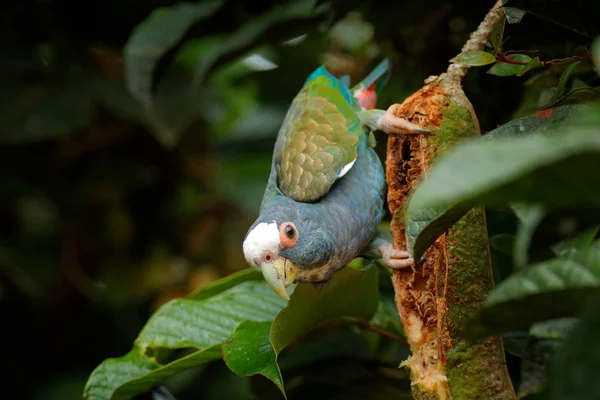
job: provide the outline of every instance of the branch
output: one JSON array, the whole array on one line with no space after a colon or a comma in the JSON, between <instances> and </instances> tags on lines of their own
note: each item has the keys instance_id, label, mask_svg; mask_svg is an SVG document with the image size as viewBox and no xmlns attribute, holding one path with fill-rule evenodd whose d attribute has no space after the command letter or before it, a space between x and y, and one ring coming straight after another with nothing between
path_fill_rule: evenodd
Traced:
<instances>
[{"instance_id":1,"label":"branch","mask_svg":"<svg viewBox=\"0 0 600 400\"><path fill-rule=\"evenodd\" d=\"M413 269L395 270L392 275L397 307L412 354L402 365L410 369L412 394L415 400L439 400L458 399L481 400L515 400L515 394L506 367L502 342L499 337L491 337L476 344L470 342L461 331L467 320L480 309L493 284L485 215L483 207L475 207L434 243L427 251L425 261L417 264ZM431 135L389 135L386 163L386 178L388 185L388 205L393 217L391 224L394 248L406 249L406 228L404 218L404 207L410 195L438 157L463 138L480 134L479 124L472 106L462 89L461 82L470 67L451 63L446 73L428 78L424 87L393 108L395 115L430 130ZM499 0L462 48L463 53L483 49L494 26L505 17Z\"/></svg>"},{"instance_id":2,"label":"branch","mask_svg":"<svg viewBox=\"0 0 600 400\"><path fill-rule=\"evenodd\" d=\"M494 6L487 14L476 30L471 33L470 37L461 50L461 54L467 53L473 51L483 51L493 29L505 16L504 10L502 7L502 0L497 0ZM461 81L466 75L470 67L457 63L449 65L447 72L448 78L453 81Z\"/></svg>"}]
</instances>

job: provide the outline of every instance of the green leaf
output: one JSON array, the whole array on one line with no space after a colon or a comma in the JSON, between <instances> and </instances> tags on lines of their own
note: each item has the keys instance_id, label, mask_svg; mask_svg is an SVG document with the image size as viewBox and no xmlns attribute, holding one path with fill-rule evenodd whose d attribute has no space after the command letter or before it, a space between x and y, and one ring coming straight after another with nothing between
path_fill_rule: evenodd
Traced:
<instances>
[{"instance_id":1,"label":"green leaf","mask_svg":"<svg viewBox=\"0 0 600 400\"><path fill-rule=\"evenodd\" d=\"M342 329L328 331L327 334L305 340L287 348L278 358L278 363L282 369L287 370L304 366L317 362L329 359L344 358L363 359L367 360L373 357L372 352L366 340L360 335L356 334L351 326L342 325Z\"/></svg>"},{"instance_id":2,"label":"green leaf","mask_svg":"<svg viewBox=\"0 0 600 400\"><path fill-rule=\"evenodd\" d=\"M195 23L210 16L216 12L223 2L219 0L197 3L183 3L168 7L158 8L145 20L135 27L124 48L124 72L128 90L148 109L153 108L152 90L154 69L160 58L180 41L189 28Z\"/></svg>"},{"instance_id":3,"label":"green leaf","mask_svg":"<svg viewBox=\"0 0 600 400\"><path fill-rule=\"evenodd\" d=\"M469 331L476 336L529 328L532 323L554 318L571 317L579 314L590 301L600 293L600 241L596 241L593 246L581 251L571 258L557 258L528 267L514 274L501 283L489 295L480 314L470 322Z\"/></svg>"},{"instance_id":4,"label":"green leaf","mask_svg":"<svg viewBox=\"0 0 600 400\"><path fill-rule=\"evenodd\" d=\"M200 301L189 299L176 299L167 303L151 316L136 340L136 344L142 348L151 347L164 347L173 349L190 347L201 349L224 342L244 319L258 322L271 321L286 304L286 301L277 296L264 281L249 281L241 284L213 297Z\"/></svg>"},{"instance_id":5,"label":"green leaf","mask_svg":"<svg viewBox=\"0 0 600 400\"><path fill-rule=\"evenodd\" d=\"M168 148L175 146L184 132L191 126L194 121L203 115L202 105L209 102L200 89L208 75L218 65L222 65L244 55L255 47L267 43L281 40L282 36L290 35L301 29L303 34L308 25L321 21L327 10L327 5L313 10L314 0L303 0L273 7L265 13L252 18L235 32L209 35L183 43L181 47L157 84L156 93L152 96L152 73L159 58L165 51L173 49L193 23L214 13L222 2L179 5L157 11L135 31L128 46L132 49L131 58L137 60L136 68L131 67L127 75L129 88L145 106L143 122L162 145ZM163 38L163 30L167 30L168 34Z\"/></svg>"},{"instance_id":6,"label":"green leaf","mask_svg":"<svg viewBox=\"0 0 600 400\"><path fill-rule=\"evenodd\" d=\"M508 332L502 335L503 340L503 344L506 351L518 357L523 357L529 337L528 331L519 331L515 332Z\"/></svg>"},{"instance_id":7,"label":"green leaf","mask_svg":"<svg viewBox=\"0 0 600 400\"><path fill-rule=\"evenodd\" d=\"M585 177L589 176L590 181L569 179L563 184L574 185L580 181L579 190L584 196L565 188L557 189L556 173L563 174L566 166L577 170L580 157L587 158L589 153L596 154L593 146L598 146L597 133L588 131L564 132L557 134L550 134L575 115L581 115L584 106L567 106L514 120L479 138L470 139L458 144L446 154L439 158L429 174L412 194L406 209L406 235L409 249L418 260L433 242L475 204L483 202L493 205L502 205L512 201L540 201L544 204L579 204L588 202L597 203L597 198L588 188L595 172L588 172L589 167L585 167ZM547 193L540 189L540 183L549 179Z\"/></svg>"},{"instance_id":8,"label":"green leaf","mask_svg":"<svg viewBox=\"0 0 600 400\"><path fill-rule=\"evenodd\" d=\"M549 108L568 105L585 103L594 101L600 99L600 87L583 87L581 88L574 88L566 94L555 101L544 107L545 108Z\"/></svg>"},{"instance_id":9,"label":"green leaf","mask_svg":"<svg viewBox=\"0 0 600 400\"><path fill-rule=\"evenodd\" d=\"M260 39L268 29L272 28L277 23L284 24L297 19L304 20L308 20L318 18L326 13L328 7L319 7L315 9L313 0L303 0L275 7L264 14L252 19L247 23L228 35L216 38L208 38L209 42L199 41L202 50L197 53L198 61L192 84L192 88L197 89L204 81L209 71L218 60L227 55L248 49Z\"/></svg>"},{"instance_id":10,"label":"green leaf","mask_svg":"<svg viewBox=\"0 0 600 400\"><path fill-rule=\"evenodd\" d=\"M503 6L506 15L506 19L509 24L511 24L520 23L523 17L526 13L526 12L520 9L513 7L509 7Z\"/></svg>"},{"instance_id":11,"label":"green leaf","mask_svg":"<svg viewBox=\"0 0 600 400\"><path fill-rule=\"evenodd\" d=\"M546 212L542 206L538 204L518 203L512 204L512 208L519 220L519 222L513 248L514 260L515 265L519 268L523 267L529 263L529 251L533 236L538 226L545 216Z\"/></svg>"},{"instance_id":12,"label":"green leaf","mask_svg":"<svg viewBox=\"0 0 600 400\"><path fill-rule=\"evenodd\" d=\"M286 308L282 309L267 330L264 325L246 323L239 326L232 339L234 344L226 343L224 347L224 353L227 364L235 372L245 376L257 374L262 374L271 380L283 391L283 385L276 359L278 354L286 347L299 339L312 329L323 323L344 317L348 317L368 321L373 317L378 305L378 272L376 267L361 271L350 268L346 268L336 274L332 280L325 285L317 287L310 285L297 285ZM257 332L250 332L251 329L256 329L263 333L263 337Z\"/></svg>"},{"instance_id":13,"label":"green leaf","mask_svg":"<svg viewBox=\"0 0 600 400\"><path fill-rule=\"evenodd\" d=\"M187 355L167 364L161 366L143 374L132 376L125 382L116 388L110 398L111 400L128 399L137 394L145 391L163 382L168 378L188 369L194 368L211 361L221 358L221 346L215 345L201 351L197 351Z\"/></svg>"},{"instance_id":14,"label":"green leaf","mask_svg":"<svg viewBox=\"0 0 600 400\"><path fill-rule=\"evenodd\" d=\"M546 385L547 370L550 358L555 351L561 344L561 340L549 339L544 339L540 340L531 337L527 344L521 363L521 378L517 394L519 399L529 395L542 392Z\"/></svg>"},{"instance_id":15,"label":"green leaf","mask_svg":"<svg viewBox=\"0 0 600 400\"><path fill-rule=\"evenodd\" d=\"M596 71L599 76L600 74L600 38L596 38L593 43L592 45L591 52L594 65Z\"/></svg>"},{"instance_id":16,"label":"green leaf","mask_svg":"<svg viewBox=\"0 0 600 400\"><path fill-rule=\"evenodd\" d=\"M542 392L546 388L548 364L556 349L562 344L562 340L568 335L577 321L577 318L559 318L537 323L532 326L523 354L521 366L521 378L518 393L519 398Z\"/></svg>"},{"instance_id":17,"label":"green leaf","mask_svg":"<svg viewBox=\"0 0 600 400\"><path fill-rule=\"evenodd\" d=\"M371 364L365 364L350 358L342 361L336 360L322 360L299 372L289 378L296 383L289 390L291 398L297 399L326 400L413 400L410 388L410 382L405 374L394 367L388 368ZM294 371L290 371L291 376Z\"/></svg>"},{"instance_id":18,"label":"green leaf","mask_svg":"<svg viewBox=\"0 0 600 400\"><path fill-rule=\"evenodd\" d=\"M259 281L247 281L206 299L199 293L201 300L183 299L172 300L164 305L149 319L136 340L136 347L145 353L148 348L166 348L170 349L185 348L194 348L199 350L169 363L162 365L139 353L131 353L121 358L106 360L91 375L86 386L86 394L95 393L94 399L128 398L149 388L169 377L182 371L221 357L221 344L228 339L242 321L271 322L287 302L277 296L263 280ZM250 273L237 275L234 279L226 279L220 285L215 284L207 290L215 292L218 288L223 289L241 277L249 278ZM109 380L101 377L121 371L116 378ZM133 368L131 360L136 361L134 366L141 365L145 368Z\"/></svg>"},{"instance_id":19,"label":"green leaf","mask_svg":"<svg viewBox=\"0 0 600 400\"><path fill-rule=\"evenodd\" d=\"M84 398L91 400L110 399L113 394L114 389L131 379L133 379L151 372L159 367L159 364L140 354L138 349L134 349L125 356L118 358L111 358L104 361L93 371L84 388Z\"/></svg>"},{"instance_id":20,"label":"green leaf","mask_svg":"<svg viewBox=\"0 0 600 400\"><path fill-rule=\"evenodd\" d=\"M487 72L489 74L499 76L510 76L517 75L521 69L521 65L510 64L505 62L499 62L492 66Z\"/></svg>"},{"instance_id":21,"label":"green leaf","mask_svg":"<svg viewBox=\"0 0 600 400\"><path fill-rule=\"evenodd\" d=\"M513 249L515 240L515 236L511 234L503 233L494 236L489 238L490 247L491 247L505 254L513 256Z\"/></svg>"},{"instance_id":22,"label":"green leaf","mask_svg":"<svg viewBox=\"0 0 600 400\"><path fill-rule=\"evenodd\" d=\"M512 7L519 9L522 14L526 12L536 17L544 19L557 25L566 28L590 38L596 37L600 32L595 15L596 3L589 0L573 0L569 1L565 0L551 1L513 0L506 1L509 7L504 7L506 13L513 11L506 11L507 8Z\"/></svg>"},{"instance_id":23,"label":"green leaf","mask_svg":"<svg viewBox=\"0 0 600 400\"><path fill-rule=\"evenodd\" d=\"M214 296L222 292L247 281L261 281L263 278L261 273L257 270L253 268L247 268L212 282L194 291L187 296L188 299L200 300Z\"/></svg>"},{"instance_id":24,"label":"green leaf","mask_svg":"<svg viewBox=\"0 0 600 400\"><path fill-rule=\"evenodd\" d=\"M151 316L136 340L136 350L122 358L106 360L90 376L85 392L90 398L105 399L129 398L158 384L172 375L221 357L221 346L228 366L231 370L244 376L261 374L272 380L283 392L283 384L276 360L277 353L319 324L344 317L367 321L373 317L378 304L378 268L371 268L364 271L346 268L335 275L332 280L323 286L301 285L296 287L289 303L277 296L263 280L255 281L256 275L249 269L219 281L191 295L194 299L190 298L171 300ZM199 350L163 365L146 354L162 349L192 348Z\"/></svg>"},{"instance_id":25,"label":"green leaf","mask_svg":"<svg viewBox=\"0 0 600 400\"><path fill-rule=\"evenodd\" d=\"M558 318L534 324L533 325L530 330L530 335L540 339L564 339L572 329L579 319L576 318Z\"/></svg>"},{"instance_id":26,"label":"green leaf","mask_svg":"<svg viewBox=\"0 0 600 400\"><path fill-rule=\"evenodd\" d=\"M597 234L600 229L600 226L596 226L592 228L587 230L575 238L560 242L552 246L552 250L557 256L562 257L569 257L574 256L576 252L591 246L596 238Z\"/></svg>"},{"instance_id":27,"label":"green leaf","mask_svg":"<svg viewBox=\"0 0 600 400\"><path fill-rule=\"evenodd\" d=\"M90 84L94 97L106 108L121 118L143 124L144 120L145 110L141 103L134 97L132 93L119 82L116 82L101 76L92 76L90 79Z\"/></svg>"},{"instance_id":28,"label":"green leaf","mask_svg":"<svg viewBox=\"0 0 600 400\"><path fill-rule=\"evenodd\" d=\"M345 52L356 57L364 56L368 54L368 50L373 46L373 41L375 30L372 24L367 21L358 13L348 13L344 18L340 20L332 26L328 33L329 38L334 45Z\"/></svg>"},{"instance_id":29,"label":"green leaf","mask_svg":"<svg viewBox=\"0 0 600 400\"><path fill-rule=\"evenodd\" d=\"M565 125L568 121L581 116L589 109L583 105L573 105L554 108L512 120L482 136L480 140L491 140L513 138L521 137L535 133L542 133L556 131Z\"/></svg>"},{"instance_id":30,"label":"green leaf","mask_svg":"<svg viewBox=\"0 0 600 400\"><path fill-rule=\"evenodd\" d=\"M334 279L327 284L319 287L311 285L298 285L290 299L288 306L281 311L274 320L270 335L271 342L278 353L288 345L296 341L310 329L322 323L344 316L368 321L372 318L378 308L378 279L377 268L373 268L363 271L347 268L337 273Z\"/></svg>"},{"instance_id":31,"label":"green leaf","mask_svg":"<svg viewBox=\"0 0 600 400\"><path fill-rule=\"evenodd\" d=\"M471 51L469 52L460 54L451 60L453 62L469 66L481 66L490 64L495 62L496 58L493 54L483 51Z\"/></svg>"},{"instance_id":32,"label":"green leaf","mask_svg":"<svg viewBox=\"0 0 600 400\"><path fill-rule=\"evenodd\" d=\"M277 355L272 345L269 340L269 335L271 328L271 322L264 322L244 321L237 328L230 339L223 344L223 357L227 365L232 371L241 376L248 376L260 374L266 377L274 383L275 383L285 397L282 374L276 361Z\"/></svg>"},{"instance_id":33,"label":"green leaf","mask_svg":"<svg viewBox=\"0 0 600 400\"><path fill-rule=\"evenodd\" d=\"M221 358L221 346L216 345L202 351L198 351L178 359L165 365L161 365L145 355L139 354L140 349L134 349L128 355L118 358L113 358L103 361L92 373L84 389L84 397L88 399L128 399L155 386L170 377L185 370L196 367L210 361Z\"/></svg>"},{"instance_id":34,"label":"green leaf","mask_svg":"<svg viewBox=\"0 0 600 400\"><path fill-rule=\"evenodd\" d=\"M506 17L500 20L495 26L490 35L490 39L493 48L495 52L501 51L506 22Z\"/></svg>"},{"instance_id":35,"label":"green leaf","mask_svg":"<svg viewBox=\"0 0 600 400\"><path fill-rule=\"evenodd\" d=\"M537 68L541 66L541 62L539 58L540 57L535 57L525 65L521 67L519 72L516 76L522 76L529 71L533 69Z\"/></svg>"},{"instance_id":36,"label":"green leaf","mask_svg":"<svg viewBox=\"0 0 600 400\"><path fill-rule=\"evenodd\" d=\"M505 76L522 75L521 71L525 71L536 67L536 61L530 57L524 54L515 54L508 56L512 60L518 62L525 63L529 63L524 65L522 64L513 64L505 62L501 62L497 63L488 70L488 73L493 75L500 76Z\"/></svg>"},{"instance_id":37,"label":"green leaf","mask_svg":"<svg viewBox=\"0 0 600 400\"><path fill-rule=\"evenodd\" d=\"M560 400L564 399L575 400L592 400L600 398L600 381L597 377L600 373L600 331L600 298L596 298L582 316L579 322L570 333L564 342L562 347L558 349L551 362L549 374L548 387L550 393L549 400Z\"/></svg>"},{"instance_id":38,"label":"green leaf","mask_svg":"<svg viewBox=\"0 0 600 400\"><path fill-rule=\"evenodd\" d=\"M572 75L574 70L580 63L579 61L568 65L566 69L563 72L560 79L555 91L554 100L555 101L563 95L565 90L566 85L568 81Z\"/></svg>"}]
</instances>

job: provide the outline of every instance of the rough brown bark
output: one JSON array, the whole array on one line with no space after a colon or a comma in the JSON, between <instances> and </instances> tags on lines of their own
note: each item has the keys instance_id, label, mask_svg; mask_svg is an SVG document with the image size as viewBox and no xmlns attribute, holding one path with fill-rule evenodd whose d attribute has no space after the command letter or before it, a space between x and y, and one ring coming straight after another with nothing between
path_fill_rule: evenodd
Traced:
<instances>
[{"instance_id":1,"label":"rough brown bark","mask_svg":"<svg viewBox=\"0 0 600 400\"><path fill-rule=\"evenodd\" d=\"M410 369L414 399L466 400L489 399L516 399L507 371L501 337L491 337L479 343L471 343L462 336L459 329L467 319L475 313L493 286L491 266L484 210L475 207L434 243L427 252L425 261L410 269L394 271L392 278L399 312L413 355L402 364ZM406 249L406 242L402 211L409 194L431 167L436 157L461 138L480 134L479 125L474 111L461 86L461 81L468 69L464 65L452 64L443 75L429 78L422 89L408 98L394 109L396 115L431 130L432 134L425 136L390 136L388 142L386 169L389 208L393 216L391 227L395 248ZM499 0L465 45L462 51L482 50L494 25L503 19L504 14Z\"/></svg>"}]
</instances>

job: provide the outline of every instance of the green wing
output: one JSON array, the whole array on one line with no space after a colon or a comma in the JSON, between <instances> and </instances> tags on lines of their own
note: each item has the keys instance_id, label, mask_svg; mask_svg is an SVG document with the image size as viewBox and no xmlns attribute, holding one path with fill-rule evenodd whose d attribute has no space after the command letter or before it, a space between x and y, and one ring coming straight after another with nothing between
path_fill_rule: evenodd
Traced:
<instances>
[{"instance_id":1,"label":"green wing","mask_svg":"<svg viewBox=\"0 0 600 400\"><path fill-rule=\"evenodd\" d=\"M327 73L330 76L320 75L310 78L294 100L280 130L276 146L274 160L278 178L278 186L283 194L297 201L308 202L317 200L327 193L335 181L343 176L351 167L356 159L358 146L367 137L353 106L349 101L353 99L348 90L335 78Z\"/></svg>"}]
</instances>

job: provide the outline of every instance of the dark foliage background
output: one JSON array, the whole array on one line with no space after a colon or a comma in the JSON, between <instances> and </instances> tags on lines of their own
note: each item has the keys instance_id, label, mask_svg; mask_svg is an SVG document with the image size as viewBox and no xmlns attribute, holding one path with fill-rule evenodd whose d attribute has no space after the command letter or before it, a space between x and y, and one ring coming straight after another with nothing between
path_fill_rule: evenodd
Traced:
<instances>
[{"instance_id":1,"label":"dark foliage background","mask_svg":"<svg viewBox=\"0 0 600 400\"><path fill-rule=\"evenodd\" d=\"M3 391L15 391L20 399L78 399L90 371L106 357L124 354L151 313L162 303L247 266L240 251L243 237L256 215L269 169L273 142L288 105L308 74L337 46L327 35L327 28L350 10L358 10L373 25L378 52L363 61L369 67L386 55L393 61L393 76L379 101L381 108L400 101L420 87L427 76L442 73L492 4L484 1L358 2L333 2L329 12L316 17L279 24L220 57L200 86L189 86L197 64L192 46L189 58L179 56L185 42L229 33L271 9L276 3L229 1L211 17L194 25L177 45L162 57L153 75L155 93L160 81L165 88L160 104L167 126L159 129L137 114L137 105L124 84L123 49L134 28L156 8L177 3L164 1L115 1L5 0L0 7L0 306L5 366ZM478 115L484 132L535 108L544 87L531 83L532 76L498 77L486 74L486 68L473 68L463 85ZM504 49L535 50L542 60L571 56L591 41L590 36L559 26L532 12L519 24L507 26ZM247 381L233 376L222 364L212 364L192 380L180 379L180 398L244 399ZM501 210L489 214L490 234L514 233L514 217ZM352 367L356 361L332 359L317 366L333 374L347 374L339 366ZM242 60L256 51L277 65L267 71ZM512 267L501 252L494 250L496 276L506 277ZM555 85L565 66L544 69L548 87ZM578 79L596 85L597 75L583 71ZM260 377L253 380L255 391L270 383ZM510 357L511 374L518 375L519 363ZM306 32L304 39L294 44L281 43ZM385 138L378 135L380 151L385 150Z\"/></svg>"}]
</instances>

